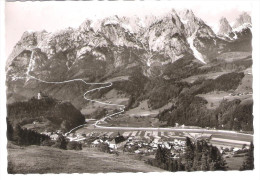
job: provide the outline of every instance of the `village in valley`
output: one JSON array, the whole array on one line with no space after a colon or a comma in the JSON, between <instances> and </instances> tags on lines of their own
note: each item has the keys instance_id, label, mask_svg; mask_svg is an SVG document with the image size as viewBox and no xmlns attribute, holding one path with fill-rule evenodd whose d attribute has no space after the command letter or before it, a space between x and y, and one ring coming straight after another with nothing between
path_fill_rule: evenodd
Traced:
<instances>
[{"instance_id":1,"label":"village in valley","mask_svg":"<svg viewBox=\"0 0 260 180\"><path fill-rule=\"evenodd\" d=\"M103 133L97 132L93 132L86 134L79 135L73 134L67 138L71 140L80 141L86 146L96 148L94 147L99 147L105 144L109 148L109 152L113 153L114 152L128 152L138 154L150 155L154 154L159 146L166 148L171 150L172 156L174 158L178 158L180 153L184 153L185 149L185 138L180 136L177 138L171 137L173 133L167 137L162 138L158 136L158 132L154 131L153 132L145 131L147 132L139 131L134 131L132 132L125 132L122 134L114 132Z\"/></svg>"},{"instance_id":2,"label":"village in valley","mask_svg":"<svg viewBox=\"0 0 260 180\"><path fill-rule=\"evenodd\" d=\"M74 132L70 134L66 137L68 141L75 141L81 144L83 148L86 147L91 148L95 148L105 152L115 154L124 153L128 152L129 153L136 154L144 156L154 156L159 146L162 148L168 149L170 152L170 158L177 159L183 156L185 152L186 146L186 138L190 138L194 142L201 140L205 140L209 144L213 144L219 149L221 154L228 158L239 153L243 153L243 152L248 150L250 143L245 141L237 141L237 144L231 143L233 144L217 141L221 138L212 138L212 134L202 133L171 132L157 131L122 131L118 132L114 131L103 131L105 130L90 131L87 133L82 133L82 129L78 132ZM61 132L57 131L56 133L42 133L50 136L52 140L57 140Z\"/></svg>"},{"instance_id":3,"label":"village in valley","mask_svg":"<svg viewBox=\"0 0 260 180\"><path fill-rule=\"evenodd\" d=\"M50 137L53 141L57 141L60 136L66 137L67 141L71 142L75 142L80 143L82 147L95 148L105 152L110 153L116 154L128 152L128 153L137 154L145 156L155 155L156 152L159 146L166 149L170 151L170 158L174 159L178 159L185 153L186 145L186 138L190 138L195 144L199 140L205 140L209 144L216 146L222 154L228 157L248 150L250 143L249 141L242 141L230 140L216 137L209 133L195 133L166 131L159 131L159 127L157 131L144 131L140 130L132 131L108 131L96 128L96 120L92 119L88 120L86 118L86 123L84 127L78 128L64 135L60 129L55 132L47 132L47 131L40 133ZM41 91L37 95L37 99L40 100L49 97ZM183 129L188 128L198 128L196 127L186 127L184 124L180 126L177 122L174 127ZM35 125L40 122L34 122L34 126Z\"/></svg>"},{"instance_id":4,"label":"village in valley","mask_svg":"<svg viewBox=\"0 0 260 180\"><path fill-rule=\"evenodd\" d=\"M220 133L214 134L204 132L196 133L191 130L195 130L200 127L180 125L177 122L172 130L160 130L160 127L156 130L138 130L138 127L134 130L122 130L119 126L118 130L113 130L102 126L108 124L106 122L100 126L96 126L98 121L94 119L86 119L84 125L75 128L65 134L60 129L53 132L45 130L41 134L49 136L52 141L59 141L59 137L65 137L67 142L73 142L80 145L80 149L87 148L117 155L126 153L138 156L144 157L144 159L154 158L159 148L166 149L169 154L169 158L173 160L177 160L184 157L187 147L187 137L195 144L200 141L200 142L205 141L207 144L216 146L221 154L226 158L235 157L248 151L250 144L247 136L244 140L236 140L236 138L229 135L225 136L218 134ZM50 98L45 93L39 92L36 97L37 100L41 100ZM42 123L34 120L33 125L34 129ZM183 129L183 131L174 131L174 128ZM191 129L190 133L187 129ZM212 130L216 130L214 127ZM206 129L210 130L210 128Z\"/></svg>"}]
</instances>

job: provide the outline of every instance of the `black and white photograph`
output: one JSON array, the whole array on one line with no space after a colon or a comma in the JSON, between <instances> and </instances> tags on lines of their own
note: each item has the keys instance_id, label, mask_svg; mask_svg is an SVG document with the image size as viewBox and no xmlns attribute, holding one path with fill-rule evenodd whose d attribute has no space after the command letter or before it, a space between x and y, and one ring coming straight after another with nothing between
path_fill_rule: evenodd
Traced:
<instances>
[{"instance_id":1,"label":"black and white photograph","mask_svg":"<svg viewBox=\"0 0 260 180\"><path fill-rule=\"evenodd\" d=\"M259 60L259 47L254 45L255 37L259 37L259 31L258 14L252 1L210 1L203 3L196 1L110 2L86 1L5 1L4 6L4 48L1 58L2 78L4 84L1 88L1 99L5 99L1 117L4 143L2 148L7 152L1 159L6 159L4 172L8 175L28 174L119 173L128 173L139 172L147 174L154 172L167 173L169 179L180 172L190 176L195 172L212 172L211 176L219 172L255 173L256 169L256 161L259 153L255 149L258 140L255 135L259 129L256 125L259 116L256 115L257 93L253 85L257 79L255 66Z\"/></svg>"}]
</instances>

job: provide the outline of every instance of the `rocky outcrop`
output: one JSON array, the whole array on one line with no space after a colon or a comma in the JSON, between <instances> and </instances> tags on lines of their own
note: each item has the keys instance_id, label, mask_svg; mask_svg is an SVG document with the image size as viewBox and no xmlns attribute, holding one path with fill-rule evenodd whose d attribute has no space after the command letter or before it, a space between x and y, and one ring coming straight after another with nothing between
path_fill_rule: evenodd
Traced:
<instances>
[{"instance_id":1,"label":"rocky outcrop","mask_svg":"<svg viewBox=\"0 0 260 180\"><path fill-rule=\"evenodd\" d=\"M231 33L232 32L232 28L226 18L222 17L219 22L219 28L218 35L223 36L228 36L230 32Z\"/></svg>"}]
</instances>

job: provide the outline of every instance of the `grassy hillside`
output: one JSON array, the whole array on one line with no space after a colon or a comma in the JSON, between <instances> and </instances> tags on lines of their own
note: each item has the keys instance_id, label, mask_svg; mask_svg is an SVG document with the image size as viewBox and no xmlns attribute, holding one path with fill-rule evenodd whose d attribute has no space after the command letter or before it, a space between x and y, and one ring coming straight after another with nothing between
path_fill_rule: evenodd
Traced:
<instances>
[{"instance_id":1,"label":"grassy hillside","mask_svg":"<svg viewBox=\"0 0 260 180\"><path fill-rule=\"evenodd\" d=\"M230 95L233 94L228 92L222 91L215 91L204 94L199 94L196 96L203 97L207 102L207 108L210 109L217 109L215 108L219 107L220 103L224 100L232 101L233 100L238 99L242 101L252 99L252 95L248 94L242 95Z\"/></svg>"},{"instance_id":2,"label":"grassy hillside","mask_svg":"<svg viewBox=\"0 0 260 180\"><path fill-rule=\"evenodd\" d=\"M157 172L164 171L160 169L146 164L142 161L135 159L129 155L121 154L118 156L101 152L96 151L90 148L85 148L81 151L65 150L67 151L49 147L37 146L20 147L12 144L8 144L8 155L9 173L19 174L28 173L92 173L96 173L101 172L105 173L112 172Z\"/></svg>"}]
</instances>

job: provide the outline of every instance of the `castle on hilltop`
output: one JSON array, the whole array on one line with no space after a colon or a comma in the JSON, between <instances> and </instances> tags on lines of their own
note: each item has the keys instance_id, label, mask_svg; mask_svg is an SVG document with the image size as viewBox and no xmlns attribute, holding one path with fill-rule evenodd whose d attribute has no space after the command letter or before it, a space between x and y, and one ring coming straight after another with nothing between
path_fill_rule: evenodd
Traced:
<instances>
[{"instance_id":1,"label":"castle on hilltop","mask_svg":"<svg viewBox=\"0 0 260 180\"><path fill-rule=\"evenodd\" d=\"M37 99L40 100L41 99L48 98L48 96L40 91L37 96Z\"/></svg>"}]
</instances>

